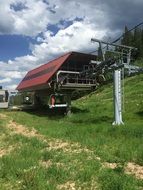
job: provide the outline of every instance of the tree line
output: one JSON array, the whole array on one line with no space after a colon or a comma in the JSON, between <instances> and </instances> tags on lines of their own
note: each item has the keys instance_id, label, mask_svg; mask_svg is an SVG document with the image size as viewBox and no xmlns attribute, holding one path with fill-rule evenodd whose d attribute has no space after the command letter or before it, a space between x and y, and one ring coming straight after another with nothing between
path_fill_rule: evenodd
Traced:
<instances>
[{"instance_id":1,"label":"tree line","mask_svg":"<svg viewBox=\"0 0 143 190\"><path fill-rule=\"evenodd\" d=\"M139 27L137 28L133 31L129 31L127 26L125 26L125 27L122 40L121 39L121 44L135 47L137 48L137 51L135 52L133 52L133 57L136 59L142 59L143 57L143 29Z\"/></svg>"}]
</instances>

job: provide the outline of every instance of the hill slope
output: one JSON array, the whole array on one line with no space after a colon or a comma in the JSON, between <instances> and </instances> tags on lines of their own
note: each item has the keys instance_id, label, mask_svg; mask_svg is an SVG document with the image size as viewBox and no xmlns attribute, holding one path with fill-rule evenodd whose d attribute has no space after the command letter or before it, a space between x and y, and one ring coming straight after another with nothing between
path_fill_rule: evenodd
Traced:
<instances>
[{"instance_id":1,"label":"hill slope","mask_svg":"<svg viewBox=\"0 0 143 190\"><path fill-rule=\"evenodd\" d=\"M41 189L50 189L91 189L120 190L127 189L125 190L143 189L143 102L143 74L125 79L124 90L125 94L124 99L124 111L123 115L124 125L115 127L112 126L113 119L112 84L102 87L96 92L73 102L73 114L69 117L47 115L46 111L36 112L16 112L0 111L0 167L0 189Z\"/></svg>"}]
</instances>

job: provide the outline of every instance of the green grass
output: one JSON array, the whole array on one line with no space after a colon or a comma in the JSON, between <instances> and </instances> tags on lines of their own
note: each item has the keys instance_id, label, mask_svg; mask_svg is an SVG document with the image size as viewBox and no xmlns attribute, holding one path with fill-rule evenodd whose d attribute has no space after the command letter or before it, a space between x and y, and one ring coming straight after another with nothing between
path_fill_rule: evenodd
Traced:
<instances>
[{"instance_id":1,"label":"green grass","mask_svg":"<svg viewBox=\"0 0 143 190\"><path fill-rule=\"evenodd\" d=\"M25 125L29 129L35 128L40 134L44 135L47 139L51 138L60 139L71 142L78 142L84 149L85 145L93 153L85 153L84 151L80 153L66 153L62 150L47 150L47 143L40 140L35 137L28 138L18 134L12 135L4 127L8 121L6 120L0 121L1 134L5 134L5 138L0 138L1 147L6 147L11 144L15 144L19 147L7 155L0 158L0 189L27 189L32 190L57 189L58 185L71 181L75 182L77 190L80 186L83 189L92 189L92 186L96 186L97 189L114 190L130 190L143 189L143 182L135 178L134 176L126 174L123 166L128 162L133 162L140 165L143 165L143 74L125 79L125 103L124 101L125 108L123 115L123 120L125 124L121 126L112 126L113 119L112 84L102 86L98 91L73 102L73 112L70 117L61 115L57 116L48 115L47 111L41 112L34 111L30 112L0 111L8 116L8 120L12 119L18 123ZM115 169L105 168L101 167L103 162L114 162L120 165ZM47 162L49 159L52 163L48 168L40 166L39 161ZM101 161L94 159L95 155L101 158ZM56 163L62 163L59 167ZM93 180L96 184L92 185ZM90 155L92 159L88 159Z\"/></svg>"},{"instance_id":2,"label":"green grass","mask_svg":"<svg viewBox=\"0 0 143 190\"><path fill-rule=\"evenodd\" d=\"M135 66L136 65L140 67L143 67L143 59L142 58L138 60L135 62Z\"/></svg>"}]
</instances>

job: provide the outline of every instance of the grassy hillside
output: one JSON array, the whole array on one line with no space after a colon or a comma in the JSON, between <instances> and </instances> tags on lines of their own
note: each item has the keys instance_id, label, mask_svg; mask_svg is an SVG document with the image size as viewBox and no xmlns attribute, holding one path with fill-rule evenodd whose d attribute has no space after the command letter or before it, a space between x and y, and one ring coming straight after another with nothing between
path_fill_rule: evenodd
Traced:
<instances>
[{"instance_id":1,"label":"grassy hillside","mask_svg":"<svg viewBox=\"0 0 143 190\"><path fill-rule=\"evenodd\" d=\"M96 92L73 102L73 114L69 117L61 115L60 116L50 115L45 111L37 112L16 112L0 111L0 162L0 189L28 189L32 190L50 189L85 189L126 190L143 189L143 103L143 74L125 79L124 90L124 105L123 120L125 125L112 127L113 117L112 84L102 87Z\"/></svg>"}]
</instances>

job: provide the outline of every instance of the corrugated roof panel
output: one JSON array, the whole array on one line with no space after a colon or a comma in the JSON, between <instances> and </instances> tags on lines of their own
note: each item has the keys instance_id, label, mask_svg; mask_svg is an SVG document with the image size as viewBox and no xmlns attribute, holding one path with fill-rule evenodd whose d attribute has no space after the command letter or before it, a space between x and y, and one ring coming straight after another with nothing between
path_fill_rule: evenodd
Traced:
<instances>
[{"instance_id":1,"label":"corrugated roof panel","mask_svg":"<svg viewBox=\"0 0 143 190\"><path fill-rule=\"evenodd\" d=\"M17 88L17 90L22 90L39 85L47 83L48 81L55 73L59 68L67 59L71 54L72 53L68 53L52 61L50 61L50 62L39 67L28 72L26 76L24 78L20 83Z\"/></svg>"}]
</instances>

